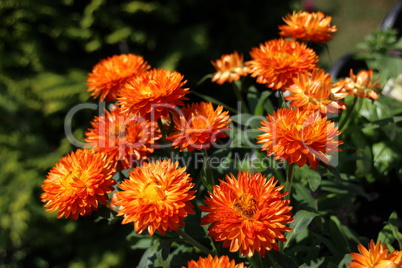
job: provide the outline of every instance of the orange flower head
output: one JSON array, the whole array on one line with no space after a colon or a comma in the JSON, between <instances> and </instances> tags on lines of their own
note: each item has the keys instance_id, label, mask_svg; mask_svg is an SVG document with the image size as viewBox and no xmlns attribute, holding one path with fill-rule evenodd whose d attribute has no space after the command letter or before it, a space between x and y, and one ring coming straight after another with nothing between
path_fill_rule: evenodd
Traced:
<instances>
[{"instance_id":1,"label":"orange flower head","mask_svg":"<svg viewBox=\"0 0 402 268\"><path fill-rule=\"evenodd\" d=\"M382 86L382 84L378 84L379 77L373 82L373 69L366 70L362 70L355 76L352 69L350 71L350 75L351 76L337 82L343 85L343 89L351 95L353 95L357 97L361 97L366 98L377 100L379 99L379 95L383 95L381 93L375 89Z\"/></svg>"},{"instance_id":2,"label":"orange flower head","mask_svg":"<svg viewBox=\"0 0 402 268\"><path fill-rule=\"evenodd\" d=\"M268 121L261 121L262 127L258 128L265 133L258 136L258 143L262 143L262 150L266 150L268 156L274 155L274 159L282 161L287 160L288 163L296 163L300 167L306 164L312 168L317 170L319 161L328 164L328 159L327 155L333 155L341 150L336 147L343 142L335 139L340 133L334 123L328 120L317 111L295 109L291 108L280 108L271 115L267 116Z\"/></svg>"},{"instance_id":3,"label":"orange flower head","mask_svg":"<svg viewBox=\"0 0 402 268\"><path fill-rule=\"evenodd\" d=\"M108 162L106 154L99 153L86 149L79 149L61 158L49 172L41 187L44 191L41 195L41 200L45 203L46 211L53 212L58 211L57 219L63 217L68 218L69 216L71 220L77 220L79 215L84 216L91 215L93 211L97 211L99 203L105 205L108 198L108 193L112 192L115 182L112 178L115 171Z\"/></svg>"},{"instance_id":4,"label":"orange flower head","mask_svg":"<svg viewBox=\"0 0 402 268\"><path fill-rule=\"evenodd\" d=\"M211 255L206 256L208 257L202 258L204 257L199 257L198 261L193 260L189 261L188 260L187 268L217 268L217 267L222 268L247 268L247 266L244 266L244 263L235 264L235 260L230 260L228 256L224 255L219 257L217 256L212 257ZM186 268L187 267L182 266L182 268Z\"/></svg>"},{"instance_id":5,"label":"orange flower head","mask_svg":"<svg viewBox=\"0 0 402 268\"><path fill-rule=\"evenodd\" d=\"M221 56L221 58L211 62L217 72L214 73L211 81L221 85L226 82L231 83L234 81L238 81L242 76L247 76L249 71L248 67L244 65L243 55L241 55L236 51L231 54L225 54Z\"/></svg>"},{"instance_id":6,"label":"orange flower head","mask_svg":"<svg viewBox=\"0 0 402 268\"><path fill-rule=\"evenodd\" d=\"M347 265L352 268L402 268L402 251L395 250L390 254L386 245L380 242L376 244L372 239L367 250L362 244L358 244L358 249L360 253L350 253L351 257L353 258L352 262Z\"/></svg>"},{"instance_id":7,"label":"orange flower head","mask_svg":"<svg viewBox=\"0 0 402 268\"><path fill-rule=\"evenodd\" d=\"M218 138L227 137L227 135L224 131L230 130L229 124L231 120L228 115L228 111L223 111L223 106L218 106L215 110L211 102L201 102L199 103L191 103L181 109L179 115L175 114L173 118L174 122L175 130L169 135L168 140L173 142L172 145L175 148L180 148L180 152L186 149L190 152L194 150L208 149L217 142Z\"/></svg>"},{"instance_id":8,"label":"orange flower head","mask_svg":"<svg viewBox=\"0 0 402 268\"><path fill-rule=\"evenodd\" d=\"M286 88L286 89L292 93L284 99L290 101L290 106L295 107L299 107L303 109L314 110L320 111L322 114L331 113L337 113L341 109L346 109L346 104L340 100L349 94L341 91L342 87L333 87L330 74L326 73L321 69L317 69L310 73L302 73L293 79L293 84Z\"/></svg>"},{"instance_id":9,"label":"orange flower head","mask_svg":"<svg viewBox=\"0 0 402 268\"><path fill-rule=\"evenodd\" d=\"M149 115L154 120L155 120L168 115L169 109L174 110L177 105L182 106L183 104L182 100L186 100L185 95L190 92L188 88L181 88L187 82L183 80L183 76L179 73L161 69L151 69L151 70L140 75L128 81L122 88L118 98L118 102L124 112L131 114L137 114L144 117Z\"/></svg>"},{"instance_id":10,"label":"orange flower head","mask_svg":"<svg viewBox=\"0 0 402 268\"><path fill-rule=\"evenodd\" d=\"M157 146L156 140L160 139L161 135L157 123L138 116L129 116L121 111L121 109L115 106L110 112L106 111L100 116L96 116L91 123L92 127L85 134L85 140L88 146L92 146L94 151L100 152L104 152L108 155L111 162L115 163L116 169L119 171L123 169L128 169L133 167L136 162L146 160Z\"/></svg>"},{"instance_id":11,"label":"orange flower head","mask_svg":"<svg viewBox=\"0 0 402 268\"><path fill-rule=\"evenodd\" d=\"M195 198L195 191L190 189L195 185L191 181L189 174L185 173L185 168L178 168L178 162L173 162L170 159L154 161L142 165L135 168L130 172L129 179L124 180L120 185L121 191L117 191L117 202L115 202L119 210L118 216L124 216L122 223L125 224L132 222L134 223L134 228L140 235L146 228L151 236L158 230L160 234L164 235L166 231L173 230L177 231L179 226L184 226L183 218L190 214L194 213L193 206L190 201Z\"/></svg>"},{"instance_id":12,"label":"orange flower head","mask_svg":"<svg viewBox=\"0 0 402 268\"><path fill-rule=\"evenodd\" d=\"M318 61L318 55L310 48L308 48L306 44L297 42L297 41L280 38L281 39L274 39L261 44L259 48L253 48L250 53L252 60L247 62L246 64L250 69L250 75L253 77L257 77L257 83L266 84L266 86L276 90L284 87L291 83L293 78L299 74L308 72L318 68L316 64Z\"/></svg>"},{"instance_id":13,"label":"orange flower head","mask_svg":"<svg viewBox=\"0 0 402 268\"><path fill-rule=\"evenodd\" d=\"M213 192L204 200L206 205L200 207L202 211L208 214L201 219L201 224L210 224L208 228L209 234L216 241L223 241L223 247L229 247L230 252L235 252L239 251L242 256L252 257L256 250L262 257L268 251L272 249L278 250L277 240L282 241L286 241L284 233L292 230L285 225L293 220L290 211L292 208L289 204L290 200L284 200L283 198L287 193L280 193L284 186L275 187L277 183L272 176L269 180L260 173L251 173L244 171L240 171L236 179L233 174L226 175L226 181L220 180L219 185L213 186Z\"/></svg>"},{"instance_id":14,"label":"orange flower head","mask_svg":"<svg viewBox=\"0 0 402 268\"><path fill-rule=\"evenodd\" d=\"M332 16L327 16L320 12L295 11L291 14L287 14L283 19L286 25L280 25L279 28L281 36L285 38L291 38L302 41L306 41L318 43L326 43L332 39L332 37L337 30L336 26L331 24Z\"/></svg>"},{"instance_id":15,"label":"orange flower head","mask_svg":"<svg viewBox=\"0 0 402 268\"><path fill-rule=\"evenodd\" d=\"M143 59L143 57L132 54L123 54L121 55L116 55L102 60L93 67L92 72L88 74L87 83L88 87L87 91L92 92L91 95L95 100L98 96L100 101L116 101L118 92L124 83L129 79L149 69L150 65Z\"/></svg>"}]
</instances>

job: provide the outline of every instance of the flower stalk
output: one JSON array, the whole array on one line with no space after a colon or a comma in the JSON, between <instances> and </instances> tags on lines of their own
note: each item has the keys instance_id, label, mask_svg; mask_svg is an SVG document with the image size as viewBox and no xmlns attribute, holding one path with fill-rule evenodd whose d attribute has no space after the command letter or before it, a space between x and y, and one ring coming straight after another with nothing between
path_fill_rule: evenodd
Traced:
<instances>
[{"instance_id":1,"label":"flower stalk","mask_svg":"<svg viewBox=\"0 0 402 268\"><path fill-rule=\"evenodd\" d=\"M235 82L231 84L233 84L234 92L238 101L241 103L241 108L243 112L249 114L250 112L247 106L247 104L244 99L242 95L241 88L241 84L236 82L240 82L239 81L235 81Z\"/></svg>"},{"instance_id":2,"label":"flower stalk","mask_svg":"<svg viewBox=\"0 0 402 268\"><path fill-rule=\"evenodd\" d=\"M182 228L178 228L177 233L184 239L182 240L188 243L201 250L204 254L209 255L209 254L213 255L213 253L207 248L201 244L185 232Z\"/></svg>"},{"instance_id":3,"label":"flower stalk","mask_svg":"<svg viewBox=\"0 0 402 268\"><path fill-rule=\"evenodd\" d=\"M204 172L203 180L202 180L204 185L210 193L211 192L213 191L212 186L213 184L214 186L215 182L212 170L209 162L207 150L206 149L202 149L203 155L203 174Z\"/></svg>"},{"instance_id":4,"label":"flower stalk","mask_svg":"<svg viewBox=\"0 0 402 268\"><path fill-rule=\"evenodd\" d=\"M257 253L254 254L254 255L248 258L251 265L251 268L264 268L262 260L261 255Z\"/></svg>"},{"instance_id":5,"label":"flower stalk","mask_svg":"<svg viewBox=\"0 0 402 268\"><path fill-rule=\"evenodd\" d=\"M285 191L288 192L287 196L284 198L289 199L290 199L291 194L292 182L293 184L294 171L296 163L292 163L288 165L287 170L286 182Z\"/></svg>"},{"instance_id":6,"label":"flower stalk","mask_svg":"<svg viewBox=\"0 0 402 268\"><path fill-rule=\"evenodd\" d=\"M339 124L339 128L341 131L343 133L345 129L349 124L351 117L352 119L351 115L354 113L356 104L357 104L359 98L355 96L352 103L349 108L348 106L347 112L345 116L341 122Z\"/></svg>"}]
</instances>

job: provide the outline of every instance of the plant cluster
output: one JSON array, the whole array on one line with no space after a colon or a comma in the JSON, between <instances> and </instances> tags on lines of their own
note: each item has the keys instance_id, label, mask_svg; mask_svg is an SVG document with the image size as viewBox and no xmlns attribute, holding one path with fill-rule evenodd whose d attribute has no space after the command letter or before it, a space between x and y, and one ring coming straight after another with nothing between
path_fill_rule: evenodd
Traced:
<instances>
[{"instance_id":1,"label":"plant cluster","mask_svg":"<svg viewBox=\"0 0 402 268\"><path fill-rule=\"evenodd\" d=\"M186 78L177 71L153 67L141 56L128 53L102 59L94 66L87 79L88 92L103 105L102 114L94 117L82 143L74 144L80 147L61 158L48 174L42 185L41 199L48 211L72 220L97 213L99 219L109 221L111 229L123 224L133 225L133 231L128 237L132 248L144 250L137 267L387 267L402 267L402 252L394 247L402 247L402 234L398 229L398 214L393 210L377 237L363 237L350 227L354 217L341 212L348 209L353 215L353 205L359 196L370 200L374 198L359 181L372 182L381 176L401 176L397 163L400 158L400 109L393 99L382 95L378 69L350 70L350 75L336 81L319 66L319 57L310 44L329 42L337 29L331 22L331 17L319 12L298 11L284 17L285 25L278 26L280 38L270 40L250 49L249 60L236 51L211 61L217 72L204 77L198 84L201 89L208 79L221 86L230 84L237 99L236 106L188 88ZM192 102L191 93L204 101Z\"/></svg>"}]
</instances>

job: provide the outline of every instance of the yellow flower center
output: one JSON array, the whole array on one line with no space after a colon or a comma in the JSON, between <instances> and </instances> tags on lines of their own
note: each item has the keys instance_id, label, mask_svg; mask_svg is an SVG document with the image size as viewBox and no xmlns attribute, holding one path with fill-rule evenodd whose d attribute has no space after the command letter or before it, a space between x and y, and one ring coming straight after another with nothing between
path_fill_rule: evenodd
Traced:
<instances>
[{"instance_id":1,"label":"yellow flower center","mask_svg":"<svg viewBox=\"0 0 402 268\"><path fill-rule=\"evenodd\" d=\"M256 205L256 200L255 202L254 197L252 194L246 193L248 194L243 194L238 197L235 201L233 206L234 210L244 218L249 219L253 218L254 214L257 210Z\"/></svg>"},{"instance_id":2,"label":"yellow flower center","mask_svg":"<svg viewBox=\"0 0 402 268\"><path fill-rule=\"evenodd\" d=\"M164 191L162 190L161 186L155 183L156 182L150 182L145 188L143 192L143 196L148 200L152 202L155 202L160 201L165 199L166 195Z\"/></svg>"},{"instance_id":3,"label":"yellow flower center","mask_svg":"<svg viewBox=\"0 0 402 268\"><path fill-rule=\"evenodd\" d=\"M80 187L85 187L85 186L84 182L80 179L83 173L76 171L71 173L60 183L67 189L68 189Z\"/></svg>"},{"instance_id":4,"label":"yellow flower center","mask_svg":"<svg viewBox=\"0 0 402 268\"><path fill-rule=\"evenodd\" d=\"M143 96L148 97L152 95L152 90L149 86L145 86L141 88L139 93Z\"/></svg>"},{"instance_id":5,"label":"yellow flower center","mask_svg":"<svg viewBox=\"0 0 402 268\"><path fill-rule=\"evenodd\" d=\"M281 53L279 52L274 55L275 59L279 61L286 60L291 60L292 58L290 54L286 53Z\"/></svg>"},{"instance_id":6,"label":"yellow flower center","mask_svg":"<svg viewBox=\"0 0 402 268\"><path fill-rule=\"evenodd\" d=\"M191 118L189 121L189 123L190 125L193 130L202 130L209 129L211 128L211 124L210 119L204 116L200 115L196 115L192 114Z\"/></svg>"}]
</instances>

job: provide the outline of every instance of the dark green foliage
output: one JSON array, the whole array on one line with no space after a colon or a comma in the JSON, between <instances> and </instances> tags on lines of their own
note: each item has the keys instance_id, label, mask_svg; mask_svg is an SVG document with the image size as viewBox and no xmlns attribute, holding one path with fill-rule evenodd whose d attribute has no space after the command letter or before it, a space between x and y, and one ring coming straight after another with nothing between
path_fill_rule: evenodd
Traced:
<instances>
[{"instance_id":1,"label":"dark green foliage","mask_svg":"<svg viewBox=\"0 0 402 268\"><path fill-rule=\"evenodd\" d=\"M78 267L117 267L141 258L133 251L127 252L125 234L115 233L111 230L102 230L104 222L98 223L96 228L92 228L93 218L85 219L79 223L56 219L54 214L45 213L39 198L41 193L40 186L48 171L59 158L74 148L67 139L64 130L64 119L69 110L78 104L89 101L95 103L86 91L86 75L99 60L112 55L131 52L143 56L152 66L173 69L182 72L189 81L189 86L194 86L201 77L213 71L209 61L234 50L246 53L254 46L277 35L277 25L282 15L289 11L288 1L266 1L259 4L244 0L236 3L229 1L112 1L100 0L84 1L64 0L60 1L38 0L0 0L0 110L0 183L2 191L0 199L0 267L66 267L74 264ZM72 129L77 140L82 137L96 111L87 110L74 117Z\"/></svg>"}]
</instances>

